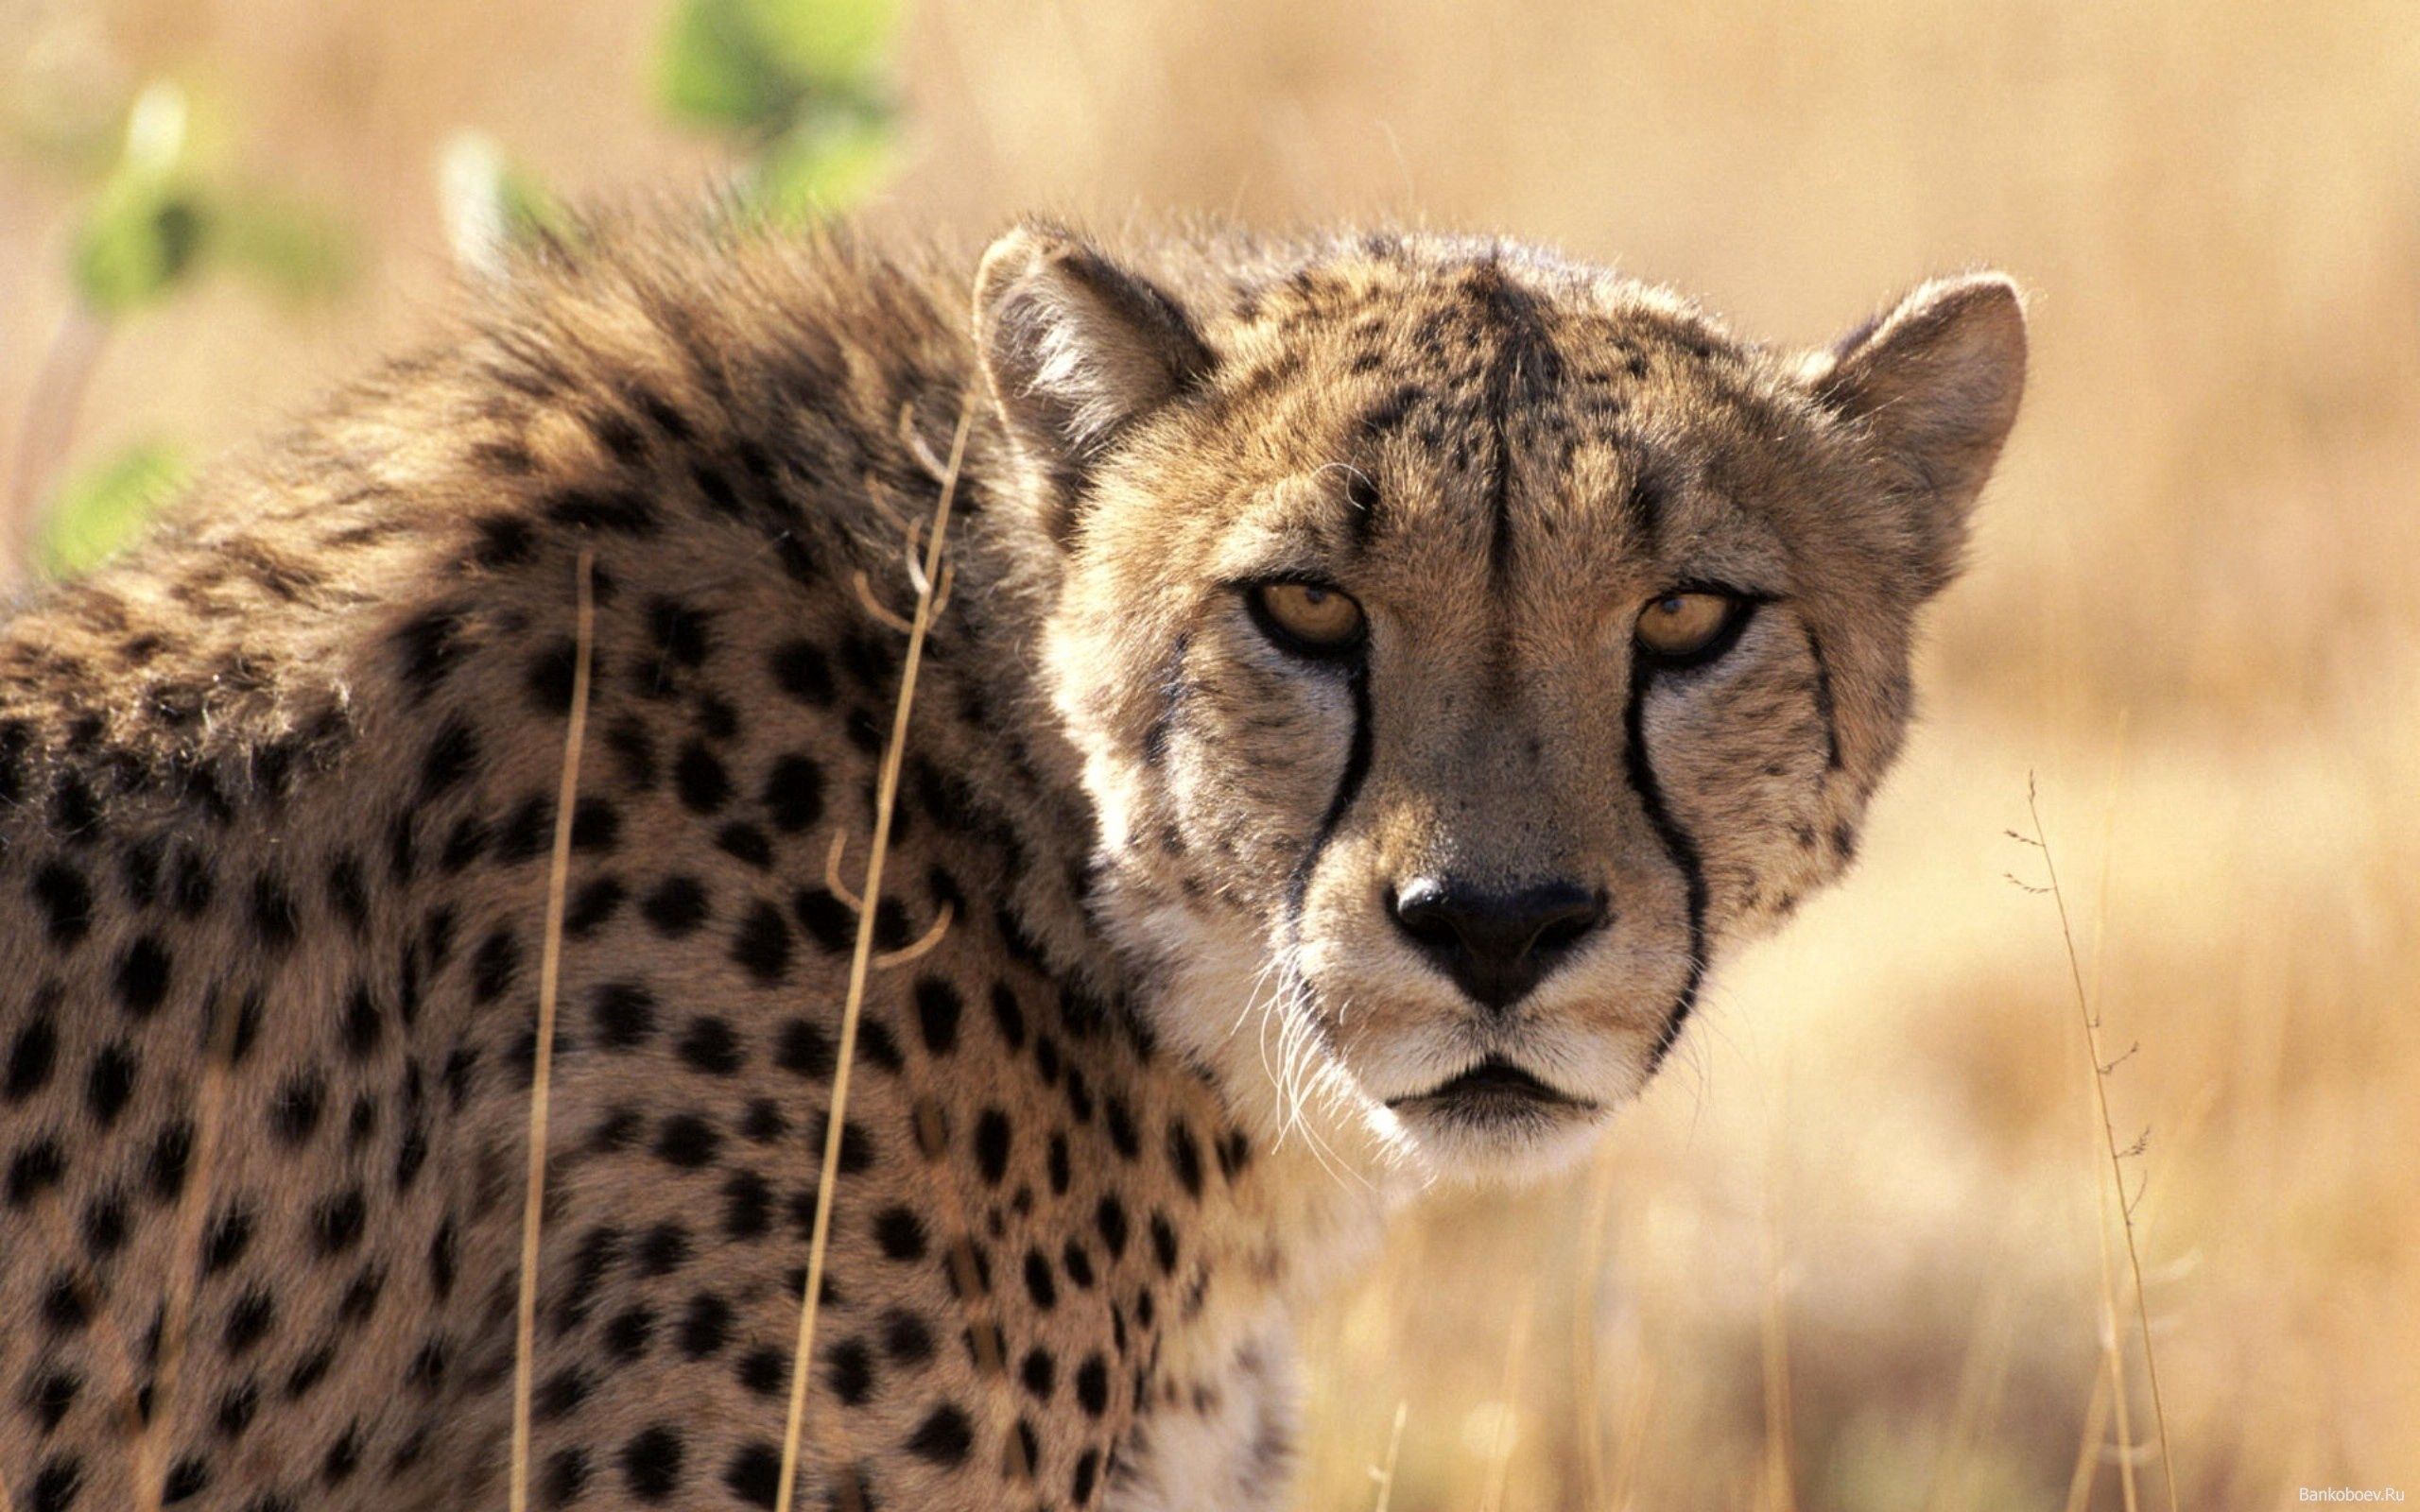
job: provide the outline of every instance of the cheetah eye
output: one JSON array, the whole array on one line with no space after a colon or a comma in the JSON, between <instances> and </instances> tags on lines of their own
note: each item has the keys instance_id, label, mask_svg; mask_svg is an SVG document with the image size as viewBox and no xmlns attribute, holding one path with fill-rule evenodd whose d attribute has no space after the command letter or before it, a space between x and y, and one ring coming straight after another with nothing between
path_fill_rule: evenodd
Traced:
<instances>
[{"instance_id":1,"label":"cheetah eye","mask_svg":"<svg viewBox=\"0 0 2420 1512\"><path fill-rule=\"evenodd\" d=\"M1728 648L1743 627L1753 601L1737 594L1715 590L1674 590L1655 597L1639 613L1634 633L1636 644L1653 661L1667 667L1690 665L1713 660Z\"/></svg>"},{"instance_id":2,"label":"cheetah eye","mask_svg":"<svg viewBox=\"0 0 2420 1512\"><path fill-rule=\"evenodd\" d=\"M1300 580L1260 583L1247 590L1247 601L1260 628L1281 648L1305 657L1332 658L1350 653L1361 644L1366 630L1364 610L1357 601L1338 589Z\"/></svg>"}]
</instances>

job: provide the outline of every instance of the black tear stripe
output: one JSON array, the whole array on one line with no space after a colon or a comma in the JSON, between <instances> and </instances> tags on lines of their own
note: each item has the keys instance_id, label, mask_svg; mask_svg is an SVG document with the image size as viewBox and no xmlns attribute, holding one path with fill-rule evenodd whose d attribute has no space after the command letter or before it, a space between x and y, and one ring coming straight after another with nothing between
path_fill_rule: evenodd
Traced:
<instances>
[{"instance_id":1,"label":"black tear stripe","mask_svg":"<svg viewBox=\"0 0 2420 1512\"><path fill-rule=\"evenodd\" d=\"M1357 662L1348 665L1343 675L1352 702L1353 726L1344 766L1330 802L1303 856L1288 881L1286 902L1286 928L1289 943L1297 936L1302 907L1318 861L1363 785L1372 759L1373 727L1367 662Z\"/></svg>"},{"instance_id":2,"label":"black tear stripe","mask_svg":"<svg viewBox=\"0 0 2420 1512\"><path fill-rule=\"evenodd\" d=\"M1843 768L1843 761L1840 744L1833 691L1827 663L1816 633L1810 626L1803 626L1808 651L1815 667L1814 702L1824 730L1827 770L1838 772Z\"/></svg>"},{"instance_id":3,"label":"black tear stripe","mask_svg":"<svg viewBox=\"0 0 2420 1512\"><path fill-rule=\"evenodd\" d=\"M1685 882L1689 937L1687 977L1659 1030L1651 1053L1649 1072L1651 1076L1670 1051L1694 1006L1705 971L1705 921L1709 893L1696 843L1673 817L1664 799L1648 752L1643 710L1653 674L1641 662L1634 664L1625 715L1628 778L1652 830Z\"/></svg>"}]
</instances>

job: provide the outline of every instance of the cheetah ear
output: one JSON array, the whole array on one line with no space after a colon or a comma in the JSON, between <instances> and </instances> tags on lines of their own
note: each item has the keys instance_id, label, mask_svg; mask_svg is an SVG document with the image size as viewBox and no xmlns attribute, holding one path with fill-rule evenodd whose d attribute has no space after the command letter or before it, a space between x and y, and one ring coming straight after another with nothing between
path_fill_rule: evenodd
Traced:
<instances>
[{"instance_id":1,"label":"cheetah ear","mask_svg":"<svg viewBox=\"0 0 2420 1512\"><path fill-rule=\"evenodd\" d=\"M976 333L991 394L1021 453L1052 496L1052 529L1063 541L1073 524L1074 507L1094 463L1138 420L1198 385L1216 364L1182 306L1156 285L1117 266L1084 241L1054 227L1033 224L1014 230L993 244L982 260L975 286Z\"/></svg>"},{"instance_id":2,"label":"cheetah ear","mask_svg":"<svg viewBox=\"0 0 2420 1512\"><path fill-rule=\"evenodd\" d=\"M1864 429L1882 456L1931 507L1915 527L1929 543L1927 572L1945 581L1971 510L2014 421L2024 387L2028 342L2022 299L2014 281L1999 273L1980 273L1929 282L1808 363L1805 376L1817 399Z\"/></svg>"}]
</instances>

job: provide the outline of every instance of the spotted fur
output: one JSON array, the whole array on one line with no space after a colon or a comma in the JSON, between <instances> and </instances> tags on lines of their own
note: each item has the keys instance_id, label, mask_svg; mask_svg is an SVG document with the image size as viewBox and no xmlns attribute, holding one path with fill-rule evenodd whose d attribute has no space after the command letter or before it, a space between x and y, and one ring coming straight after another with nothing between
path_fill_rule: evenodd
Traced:
<instances>
[{"instance_id":1,"label":"spotted fur","mask_svg":"<svg viewBox=\"0 0 2420 1512\"><path fill-rule=\"evenodd\" d=\"M1273 242L1188 233L1122 258L1039 225L1005 237L979 268L860 243L590 233L543 252L448 334L216 474L117 563L19 604L0 639L0 1470L38 1512L131 1504L139 1441L171 1505L236 1511L493 1504L506 1469L520 1198L549 847L574 668L575 559L595 552L594 696L571 844L539 1311L534 1484L542 1506L770 1507L855 910L826 881L836 835L856 876L902 662L903 556L961 410L972 414L946 601L920 679L876 948L939 943L873 975L843 1134L829 1282L813 1359L802 1505L866 1508L1260 1506L1283 1494L1289 1308L1374 1233L1393 1190L1568 1146L1640 1085L1681 1030L1707 961L1841 870L1907 718L1910 620L1954 567L1963 518L2014 413L2023 352L2014 298L1994 278L1929 285L1834 353L1772 353L1664 294L1506 243L1394 235ZM1611 920L1512 1011L1478 1011L1389 920L1391 889L1438 868L1501 882L1576 877L1609 900ZM1761 596L1728 657L1683 677L1632 656L1631 616L1673 583L1717 578ZM1331 580L1367 607L1371 640L1351 664L1305 665L1254 628L1241 588L1274 574ZM1420 1095L1492 1057L1568 1094L1517 1118L1461 1118Z\"/></svg>"}]
</instances>

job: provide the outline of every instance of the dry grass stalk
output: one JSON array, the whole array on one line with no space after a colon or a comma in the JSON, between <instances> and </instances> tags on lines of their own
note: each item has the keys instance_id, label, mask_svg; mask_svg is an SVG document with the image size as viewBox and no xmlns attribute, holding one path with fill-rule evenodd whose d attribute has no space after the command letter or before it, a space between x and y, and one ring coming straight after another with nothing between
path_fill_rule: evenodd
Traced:
<instances>
[{"instance_id":1,"label":"dry grass stalk","mask_svg":"<svg viewBox=\"0 0 2420 1512\"><path fill-rule=\"evenodd\" d=\"M2120 1144L2109 1106L2106 1082L2116 1064L2103 1057L2100 1019L2090 1006L2067 907L2039 810L2037 785L2029 778L2028 804L2034 833L2018 837L2041 851L2050 894L2058 915L2077 1007L2084 1028L2091 1081L2108 1162L2111 1191L2122 1232L2161 1456L2169 1512L2178 1512L2178 1488L2151 1328L2132 1203L2126 1195L2123 1161L2129 1147ZM2110 1347L2117 1348L2113 1325Z\"/></svg>"},{"instance_id":2,"label":"dry grass stalk","mask_svg":"<svg viewBox=\"0 0 2420 1512\"><path fill-rule=\"evenodd\" d=\"M1389 1512L1392 1499L1402 1437L1408 1415L1408 1400L1399 1400L1393 1418L1386 1457L1376 1475L1377 1492L1373 1512Z\"/></svg>"},{"instance_id":3,"label":"dry grass stalk","mask_svg":"<svg viewBox=\"0 0 2420 1512\"><path fill-rule=\"evenodd\" d=\"M2064 1512L2086 1512L2108 1424L2112 1397L2111 1377L2098 1360L2091 1372L2093 1384Z\"/></svg>"},{"instance_id":4,"label":"dry grass stalk","mask_svg":"<svg viewBox=\"0 0 2420 1512\"><path fill-rule=\"evenodd\" d=\"M971 404L962 407L947 462L922 567L890 734L879 774L874 816L841 1023L799 1325L791 1365L788 1406L774 1512L792 1512L815 1330L826 1260L849 1085L867 981L873 963L876 909L923 649L936 609L936 585L973 412Z\"/></svg>"},{"instance_id":5,"label":"dry grass stalk","mask_svg":"<svg viewBox=\"0 0 2420 1512\"><path fill-rule=\"evenodd\" d=\"M163 1437L172 1430L174 1392L190 1339L193 1295L198 1285L202 1237L240 1007L215 998L211 999L191 1157L192 1174L181 1196L160 1329L160 1352L151 1393L150 1413L136 1445L135 1506L138 1512L157 1512L164 1501L167 1469Z\"/></svg>"},{"instance_id":6,"label":"dry grass stalk","mask_svg":"<svg viewBox=\"0 0 2420 1512\"><path fill-rule=\"evenodd\" d=\"M1495 1407L1497 1411L1478 1512L1502 1512L1517 1421L1516 1398L1526 1359L1536 1293L1533 1284L1524 1287L1514 1307Z\"/></svg>"},{"instance_id":7,"label":"dry grass stalk","mask_svg":"<svg viewBox=\"0 0 2420 1512\"><path fill-rule=\"evenodd\" d=\"M523 1221L516 1333L511 1452L509 1489L509 1512L525 1512L527 1507L537 1296L551 1069L573 821L590 690L594 645L593 549L583 548L577 560L576 650L572 696L560 783L542 948L537 1028L528 1125L527 1171Z\"/></svg>"}]
</instances>

